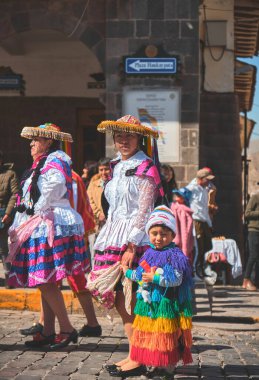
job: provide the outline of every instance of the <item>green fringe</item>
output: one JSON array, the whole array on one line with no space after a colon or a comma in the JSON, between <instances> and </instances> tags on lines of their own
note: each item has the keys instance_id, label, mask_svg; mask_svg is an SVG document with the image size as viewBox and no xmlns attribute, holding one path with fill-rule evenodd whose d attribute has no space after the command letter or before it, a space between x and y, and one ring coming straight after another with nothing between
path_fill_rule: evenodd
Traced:
<instances>
[{"instance_id":1,"label":"green fringe","mask_svg":"<svg viewBox=\"0 0 259 380\"><path fill-rule=\"evenodd\" d=\"M153 302L149 304L143 301L143 299L138 299L134 311L135 314L145 317L150 317L153 319L160 318L164 318L173 319L179 317L179 316L192 317L192 307L191 302L187 300L184 304L179 305L177 300L172 301L167 298L162 298L161 302Z\"/></svg>"}]
</instances>

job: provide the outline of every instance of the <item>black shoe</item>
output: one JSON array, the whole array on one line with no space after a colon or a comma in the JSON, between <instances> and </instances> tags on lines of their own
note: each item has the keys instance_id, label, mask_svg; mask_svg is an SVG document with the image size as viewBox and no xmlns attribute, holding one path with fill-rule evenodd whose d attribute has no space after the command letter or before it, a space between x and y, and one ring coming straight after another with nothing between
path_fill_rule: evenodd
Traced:
<instances>
[{"instance_id":1,"label":"black shoe","mask_svg":"<svg viewBox=\"0 0 259 380\"><path fill-rule=\"evenodd\" d=\"M146 373L147 372L146 367L141 365L141 366L138 367L130 370L126 370L124 371L118 368L117 370L109 372L111 376L116 377L126 378L130 376L140 376Z\"/></svg>"},{"instance_id":2,"label":"black shoe","mask_svg":"<svg viewBox=\"0 0 259 380\"><path fill-rule=\"evenodd\" d=\"M205 278L204 277L204 271L203 267L199 264L197 264L195 269L196 271L196 275L201 279Z\"/></svg>"},{"instance_id":3,"label":"black shoe","mask_svg":"<svg viewBox=\"0 0 259 380\"><path fill-rule=\"evenodd\" d=\"M166 369L155 367L157 368L152 369L152 370L147 372L147 377L152 379L153 378L159 377L164 379L165 380L169 380L174 379L174 374L172 373L167 372Z\"/></svg>"},{"instance_id":4,"label":"black shoe","mask_svg":"<svg viewBox=\"0 0 259 380\"><path fill-rule=\"evenodd\" d=\"M82 337L98 337L102 335L102 329L100 325L94 326L96 327L91 327L88 325L84 325L79 331L79 336Z\"/></svg>"},{"instance_id":5,"label":"black shoe","mask_svg":"<svg viewBox=\"0 0 259 380\"><path fill-rule=\"evenodd\" d=\"M78 339L78 333L75 329L70 333L62 332L55 337L54 342L50 345L50 349L53 349L51 350L62 348L67 346L70 342L77 343ZM63 335L67 335L67 337L62 337Z\"/></svg>"},{"instance_id":6,"label":"black shoe","mask_svg":"<svg viewBox=\"0 0 259 380\"><path fill-rule=\"evenodd\" d=\"M48 336L43 335L42 333L38 332L37 334L33 336L33 340L29 341L25 341L25 344L27 347L36 348L48 345L53 344L55 339L55 334Z\"/></svg>"},{"instance_id":7,"label":"black shoe","mask_svg":"<svg viewBox=\"0 0 259 380\"><path fill-rule=\"evenodd\" d=\"M104 367L108 372L112 372L118 370L120 367L115 364L106 364Z\"/></svg>"},{"instance_id":8,"label":"black shoe","mask_svg":"<svg viewBox=\"0 0 259 380\"><path fill-rule=\"evenodd\" d=\"M42 333L43 329L43 325L39 323L34 323L30 328L24 329L20 329L20 333L23 335L27 336L30 335L34 335L38 333Z\"/></svg>"}]
</instances>

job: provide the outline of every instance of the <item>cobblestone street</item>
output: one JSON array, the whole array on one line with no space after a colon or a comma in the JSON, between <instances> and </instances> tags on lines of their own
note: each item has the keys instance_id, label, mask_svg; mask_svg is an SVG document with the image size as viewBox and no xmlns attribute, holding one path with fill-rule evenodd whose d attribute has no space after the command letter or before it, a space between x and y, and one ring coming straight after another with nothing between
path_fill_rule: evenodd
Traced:
<instances>
[{"instance_id":1,"label":"cobblestone street","mask_svg":"<svg viewBox=\"0 0 259 380\"><path fill-rule=\"evenodd\" d=\"M27 349L23 342L28 338L19 335L19 329L26 326L30 326L32 322L37 320L38 313L4 310L0 310L1 321L0 326L0 380L10 379L25 380L41 380L102 380L111 378L103 368L104 363L117 361L125 356L128 348L119 318L115 318L112 323L105 317L99 318L103 328L103 336L99 338L80 338L79 345L71 345L67 348L59 351L50 352L45 349L35 350ZM194 360L193 364L185 367L179 366L171 378L184 380L205 379L222 379L237 380L259 379L259 332L257 328L248 330L232 329L224 329L219 323L219 329L207 327L203 324L194 323L193 337L194 335L193 356ZM82 315L71 315L71 319L75 327L79 328L84 322ZM145 375L140 379L147 379Z\"/></svg>"}]
</instances>

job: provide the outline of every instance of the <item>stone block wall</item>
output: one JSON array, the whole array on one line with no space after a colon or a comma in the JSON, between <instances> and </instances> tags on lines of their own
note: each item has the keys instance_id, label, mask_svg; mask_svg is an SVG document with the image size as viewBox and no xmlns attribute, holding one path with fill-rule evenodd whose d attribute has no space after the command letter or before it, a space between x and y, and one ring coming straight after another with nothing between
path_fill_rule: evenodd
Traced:
<instances>
[{"instance_id":1,"label":"stone block wall","mask_svg":"<svg viewBox=\"0 0 259 380\"><path fill-rule=\"evenodd\" d=\"M238 98L235 94L230 94L202 93L201 98L200 121L200 162L201 166L207 166L211 168L216 176L214 181L217 188L217 194L216 199L219 206L219 210L214 219L214 236L224 235L237 241L237 242L243 257L243 240L242 217L242 170L240 138Z\"/></svg>"},{"instance_id":2,"label":"stone block wall","mask_svg":"<svg viewBox=\"0 0 259 380\"><path fill-rule=\"evenodd\" d=\"M180 162L172 163L176 173L176 177L180 186L184 185L192 179L197 169L199 157L199 135L198 131L199 107L199 47L198 24L198 0L132 0L128 1L116 0L106 0L106 58L105 62L106 68L106 114L107 118L115 119L121 116L122 108L122 92L124 86L153 87L166 88L179 87L181 91L181 109ZM134 55L141 48L148 45L163 46L164 51L169 54L179 56L181 64L180 72L176 78L131 78L122 78L121 73L122 57ZM108 154L112 149L112 141L107 137Z\"/></svg>"}]
</instances>

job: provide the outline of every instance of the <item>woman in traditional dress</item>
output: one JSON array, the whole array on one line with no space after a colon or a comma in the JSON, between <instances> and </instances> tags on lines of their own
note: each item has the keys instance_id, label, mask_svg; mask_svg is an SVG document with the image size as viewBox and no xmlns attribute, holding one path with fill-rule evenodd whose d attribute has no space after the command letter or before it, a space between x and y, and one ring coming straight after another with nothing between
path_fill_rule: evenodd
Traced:
<instances>
[{"instance_id":1,"label":"woman in traditional dress","mask_svg":"<svg viewBox=\"0 0 259 380\"><path fill-rule=\"evenodd\" d=\"M9 279L9 285L16 287L38 287L41 292L44 317L44 324L43 331L36 334L33 339L28 345L34 347L49 345L53 349L67 346L70 342L77 342L78 334L69 321L62 294L58 285L61 280L71 275L76 276L89 269L90 263L86 251L84 240L84 226L82 218L70 205L69 198L72 188L71 161L69 156L63 151L59 149L60 142L71 143L72 139L70 134L62 132L58 126L50 123L46 123L37 127L24 127L21 136L31 140L30 146L33 163L31 169L26 171L22 178L20 190L17 196L15 220L9 230L10 242L10 248L9 259L12 263ZM59 335L55 335L55 317L57 317L60 327Z\"/></svg>"},{"instance_id":2,"label":"woman in traditional dress","mask_svg":"<svg viewBox=\"0 0 259 380\"><path fill-rule=\"evenodd\" d=\"M112 132L115 145L119 155L111 163L111 180L105 185L104 194L109 206L108 214L106 223L100 232L94 246L95 252L94 274L99 270L110 267L120 262L132 268L136 267L148 244L148 237L145 232L145 226L159 192L163 195L159 173L153 162L141 149L144 136L148 139L153 138L158 138L158 132L146 126L142 125L138 119L129 114L116 121L103 121L98 127L99 132ZM131 311L126 307L125 302L124 288L120 279L116 286L115 306L122 319L127 337L130 340L132 334L133 312L136 297L132 296ZM126 364L130 357L110 366L107 365L106 369L116 368Z\"/></svg>"}]
</instances>

